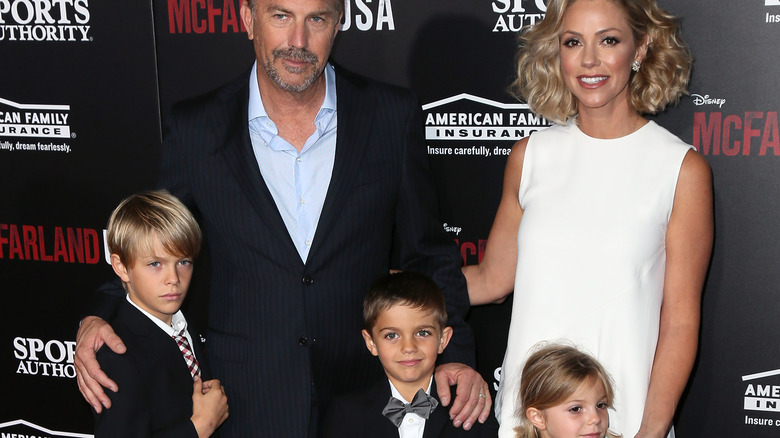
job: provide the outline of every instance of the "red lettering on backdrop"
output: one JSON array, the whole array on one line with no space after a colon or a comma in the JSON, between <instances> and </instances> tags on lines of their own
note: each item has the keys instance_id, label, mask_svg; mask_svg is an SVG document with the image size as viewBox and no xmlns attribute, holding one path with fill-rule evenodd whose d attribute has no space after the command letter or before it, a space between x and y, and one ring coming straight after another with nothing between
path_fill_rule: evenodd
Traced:
<instances>
[{"instance_id":1,"label":"red lettering on backdrop","mask_svg":"<svg viewBox=\"0 0 780 438\"><path fill-rule=\"evenodd\" d=\"M43 226L38 226L38 232L39 234L38 239L39 243L41 260L44 261L51 261L53 260L52 256L45 253L45 242L44 235Z\"/></svg>"},{"instance_id":2,"label":"red lettering on backdrop","mask_svg":"<svg viewBox=\"0 0 780 438\"><path fill-rule=\"evenodd\" d=\"M745 124L743 146L742 154L746 156L750 154L750 148L751 138L760 136L762 132L758 129L752 129L752 123L753 119L759 119L763 117L763 112L745 112Z\"/></svg>"},{"instance_id":3,"label":"red lettering on backdrop","mask_svg":"<svg viewBox=\"0 0 780 438\"><path fill-rule=\"evenodd\" d=\"M777 112L767 112L767 116L764 128L759 155L762 156L766 155L766 151L771 148L774 156L780 156L780 136L778 130L778 121Z\"/></svg>"},{"instance_id":4,"label":"red lettering on backdrop","mask_svg":"<svg viewBox=\"0 0 780 438\"><path fill-rule=\"evenodd\" d=\"M214 23L216 16L221 16L223 12L219 9L213 7L213 0L208 0L208 9L207 13L208 15L209 33L214 33L215 29ZM223 3L231 3L227 0Z\"/></svg>"},{"instance_id":5,"label":"red lettering on backdrop","mask_svg":"<svg viewBox=\"0 0 780 438\"><path fill-rule=\"evenodd\" d=\"M9 229L7 224L0 224L0 259L4 258L3 257L3 244L7 245L9 241L8 238L4 238L1 231Z\"/></svg>"},{"instance_id":6,"label":"red lettering on backdrop","mask_svg":"<svg viewBox=\"0 0 780 438\"><path fill-rule=\"evenodd\" d=\"M22 230L24 241L24 259L30 260L32 251L32 258L35 260L39 260L38 252L37 239L37 235L35 231L35 227L27 225L23 225Z\"/></svg>"},{"instance_id":7,"label":"red lettering on backdrop","mask_svg":"<svg viewBox=\"0 0 780 438\"><path fill-rule=\"evenodd\" d=\"M84 229L84 247L86 258L86 262L89 264L94 264L98 262L99 258L99 245L98 236L97 232L93 229L88 229Z\"/></svg>"},{"instance_id":8,"label":"red lettering on backdrop","mask_svg":"<svg viewBox=\"0 0 780 438\"><path fill-rule=\"evenodd\" d=\"M226 34L228 31L228 27L232 27L232 32L237 33L244 28L239 28L239 22L238 18L233 1L225 0L223 6L223 18L221 32Z\"/></svg>"},{"instance_id":9,"label":"red lettering on backdrop","mask_svg":"<svg viewBox=\"0 0 780 438\"><path fill-rule=\"evenodd\" d=\"M205 18L199 22L197 16L198 18L198 9L206 9L205 0L192 0L191 15L192 24L192 28L194 32L200 34L205 33L207 26ZM196 7L200 3L200 8Z\"/></svg>"},{"instance_id":10,"label":"red lettering on backdrop","mask_svg":"<svg viewBox=\"0 0 780 438\"><path fill-rule=\"evenodd\" d=\"M191 33L190 15L189 0L168 0L168 7L169 29L169 33Z\"/></svg>"},{"instance_id":11,"label":"red lettering on backdrop","mask_svg":"<svg viewBox=\"0 0 780 438\"><path fill-rule=\"evenodd\" d=\"M708 121L706 112L694 112L693 135L693 145L704 155L718 155L735 156L741 154L748 157L751 153L751 143L754 138L760 138L759 156L765 156L770 149L775 156L780 156L780 130L778 126L778 117L776 111L763 112L759 111L746 111L743 117L733 114L722 117L722 113L718 112L711 113ZM755 119L765 118L762 129L755 127ZM741 136L738 131L742 131Z\"/></svg>"},{"instance_id":12,"label":"red lettering on backdrop","mask_svg":"<svg viewBox=\"0 0 780 438\"><path fill-rule=\"evenodd\" d=\"M465 241L461 243L458 239L454 239L456 244L460 247L460 252L463 259L464 266L469 264L469 259L473 259L473 256L477 256L476 264L477 263L481 262L482 258L483 258L486 246L486 239L480 239L476 242Z\"/></svg>"},{"instance_id":13,"label":"red lettering on backdrop","mask_svg":"<svg viewBox=\"0 0 780 438\"><path fill-rule=\"evenodd\" d=\"M22 248L21 241L19 238L17 226L12 224L11 223L9 231L9 259L13 259L15 253L18 258L22 259Z\"/></svg>"},{"instance_id":14,"label":"red lettering on backdrop","mask_svg":"<svg viewBox=\"0 0 780 438\"><path fill-rule=\"evenodd\" d=\"M43 226L24 225L18 226L14 224L0 224L0 260L6 256L4 246L8 248L7 257L11 259L76 263L97 264L100 258L100 246L99 235L96 230L87 228L54 227L53 244L53 255L48 254L45 245L45 231ZM8 230L7 237L3 234Z\"/></svg>"},{"instance_id":15,"label":"red lettering on backdrop","mask_svg":"<svg viewBox=\"0 0 780 438\"><path fill-rule=\"evenodd\" d=\"M61 227L55 227L54 249L53 260L56 261L61 261L58 259L62 258L62 261L68 262L69 260L67 256L65 239Z\"/></svg>"},{"instance_id":16,"label":"red lettering on backdrop","mask_svg":"<svg viewBox=\"0 0 780 438\"><path fill-rule=\"evenodd\" d=\"M464 265L467 264L468 256L470 253L472 256L477 254L477 250L475 244L471 242L464 242L460 247L461 255L463 259Z\"/></svg>"},{"instance_id":17,"label":"red lettering on backdrop","mask_svg":"<svg viewBox=\"0 0 780 438\"><path fill-rule=\"evenodd\" d=\"M722 147L724 155L731 156L738 155L741 145L740 141L734 141L733 144L729 144L730 140L731 126L738 130L742 128L742 121L737 115L729 115L724 118L723 125L723 135L722 133L723 143Z\"/></svg>"},{"instance_id":18,"label":"red lettering on backdrop","mask_svg":"<svg viewBox=\"0 0 780 438\"><path fill-rule=\"evenodd\" d=\"M694 112L693 137L693 146L704 155L719 155L720 151L721 119L721 113L717 112L711 113L709 123L706 120L706 113L702 112Z\"/></svg>"},{"instance_id":19,"label":"red lettering on backdrop","mask_svg":"<svg viewBox=\"0 0 780 438\"><path fill-rule=\"evenodd\" d=\"M223 18L220 29L221 33L236 33L246 30L243 24L238 18L236 7L236 0L224 0L221 9L214 6L214 0L168 0L168 12L169 30L170 34L183 33L195 33L200 34L216 32L218 16Z\"/></svg>"},{"instance_id":20,"label":"red lettering on backdrop","mask_svg":"<svg viewBox=\"0 0 780 438\"><path fill-rule=\"evenodd\" d=\"M82 236L82 229L80 228L73 229L69 227L67 231L68 235L68 249L69 259L71 263L75 263L74 256L77 257L79 263L84 263L84 252Z\"/></svg>"}]
</instances>

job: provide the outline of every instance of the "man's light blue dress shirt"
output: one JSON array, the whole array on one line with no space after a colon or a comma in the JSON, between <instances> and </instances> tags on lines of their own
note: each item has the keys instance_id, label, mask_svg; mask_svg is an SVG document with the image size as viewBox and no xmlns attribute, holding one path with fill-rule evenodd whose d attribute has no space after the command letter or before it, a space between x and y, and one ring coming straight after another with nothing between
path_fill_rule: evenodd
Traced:
<instances>
[{"instance_id":1,"label":"man's light blue dress shirt","mask_svg":"<svg viewBox=\"0 0 780 438\"><path fill-rule=\"evenodd\" d=\"M250 139L261 174L271 193L288 231L297 249L302 261L306 261L310 250L331 178L335 157L337 128L335 71L329 63L325 68L326 91L324 100L315 120L315 131L306 141L300 152L287 141L278 135L278 130L275 124L268 116L262 102L257 81L257 62L250 73L249 107L248 111Z\"/></svg>"}]
</instances>

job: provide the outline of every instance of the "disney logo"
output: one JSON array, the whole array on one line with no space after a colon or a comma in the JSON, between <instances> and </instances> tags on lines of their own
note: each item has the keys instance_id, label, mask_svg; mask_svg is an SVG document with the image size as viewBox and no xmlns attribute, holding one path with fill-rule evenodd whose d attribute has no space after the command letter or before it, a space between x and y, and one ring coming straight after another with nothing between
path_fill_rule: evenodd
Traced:
<instances>
[{"instance_id":1,"label":"disney logo","mask_svg":"<svg viewBox=\"0 0 780 438\"><path fill-rule=\"evenodd\" d=\"M693 99L693 103L698 106L705 105L718 105L720 109L726 101L726 99L711 98L707 95L702 96L698 94L692 94L691 96Z\"/></svg>"},{"instance_id":2,"label":"disney logo","mask_svg":"<svg viewBox=\"0 0 780 438\"><path fill-rule=\"evenodd\" d=\"M455 233L457 237L462 230L462 228L460 227L449 226L447 223L444 223L443 226L445 232Z\"/></svg>"}]
</instances>

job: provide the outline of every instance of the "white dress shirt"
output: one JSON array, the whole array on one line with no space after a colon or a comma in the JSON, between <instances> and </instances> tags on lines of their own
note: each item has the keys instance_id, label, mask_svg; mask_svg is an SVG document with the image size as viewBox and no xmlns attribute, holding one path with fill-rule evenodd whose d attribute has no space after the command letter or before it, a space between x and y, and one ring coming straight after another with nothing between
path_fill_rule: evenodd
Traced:
<instances>
[{"instance_id":1,"label":"white dress shirt","mask_svg":"<svg viewBox=\"0 0 780 438\"><path fill-rule=\"evenodd\" d=\"M193 347L193 340L187 328L187 322L182 312L179 310L172 316L171 325L168 325L163 321L144 310L131 300L129 294L125 296L128 302L146 316L159 327L169 336L172 337L183 330L185 331L185 335L190 346L190 350L197 361L197 356L194 348Z\"/></svg>"},{"instance_id":2,"label":"white dress shirt","mask_svg":"<svg viewBox=\"0 0 780 438\"><path fill-rule=\"evenodd\" d=\"M422 438L424 431L426 419L425 419L414 413L406 413L399 429L399 434L400 438ZM390 380L391 395L405 404L409 404L412 402L405 399L396 388ZM428 387L426 390L426 394L430 395L431 384L433 377L432 375Z\"/></svg>"}]
</instances>

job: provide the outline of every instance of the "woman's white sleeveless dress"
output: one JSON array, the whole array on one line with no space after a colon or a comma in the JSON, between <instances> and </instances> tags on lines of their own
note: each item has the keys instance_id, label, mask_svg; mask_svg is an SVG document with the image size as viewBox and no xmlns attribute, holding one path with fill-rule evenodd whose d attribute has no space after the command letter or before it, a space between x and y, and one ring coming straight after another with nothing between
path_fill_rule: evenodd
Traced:
<instances>
[{"instance_id":1,"label":"woman's white sleeveless dress","mask_svg":"<svg viewBox=\"0 0 780 438\"><path fill-rule=\"evenodd\" d=\"M628 438L632 438L640 426L658 334L665 270L665 235L672 208L679 171L685 155L691 147L652 121L633 133L618 139L598 139L587 136L574 124L556 126L534 133L529 140L524 158L519 194L523 215L518 233L518 255L512 316L496 408L501 424L500 437L514 437L513 429L517 422L517 396L521 371L530 350L541 341L567 341L595 355L612 376L615 383L615 410L610 412L610 428Z\"/></svg>"}]
</instances>

